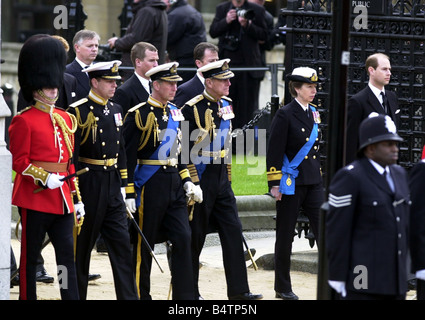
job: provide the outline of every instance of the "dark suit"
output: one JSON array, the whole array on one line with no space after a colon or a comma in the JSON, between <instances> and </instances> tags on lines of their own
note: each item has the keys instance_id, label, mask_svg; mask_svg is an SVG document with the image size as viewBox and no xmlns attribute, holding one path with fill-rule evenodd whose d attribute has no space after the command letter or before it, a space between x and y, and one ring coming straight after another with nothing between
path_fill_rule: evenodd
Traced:
<instances>
[{"instance_id":1,"label":"dark suit","mask_svg":"<svg viewBox=\"0 0 425 320\"><path fill-rule=\"evenodd\" d=\"M79 100L83 98L87 97L88 94L90 90L90 82L89 78L87 74L83 72L81 72L83 68L81 66L75 59L74 61L66 66L65 74L66 73L73 75L77 80L76 100Z\"/></svg>"},{"instance_id":2,"label":"dark suit","mask_svg":"<svg viewBox=\"0 0 425 320\"><path fill-rule=\"evenodd\" d=\"M123 109L123 116L125 116L130 108L131 108L142 102L148 101L149 94L143 86L137 76L134 74L117 89L114 96L112 100L120 105Z\"/></svg>"},{"instance_id":3,"label":"dark suit","mask_svg":"<svg viewBox=\"0 0 425 320\"><path fill-rule=\"evenodd\" d=\"M205 88L203 83L200 81L199 77L195 74L196 75L186 82L178 86L176 94L174 99L173 102L175 104L180 108L184 106L184 104L194 97L200 94L202 94Z\"/></svg>"},{"instance_id":4,"label":"dark suit","mask_svg":"<svg viewBox=\"0 0 425 320\"><path fill-rule=\"evenodd\" d=\"M70 74L64 73L64 79L63 86L59 90L58 100L56 101L55 106L65 110L69 107L68 106L77 100L76 96L77 82L76 78ZM20 89L18 96L17 110L18 112L27 107L31 105L31 102L27 102L24 98L22 93Z\"/></svg>"},{"instance_id":5,"label":"dark suit","mask_svg":"<svg viewBox=\"0 0 425 320\"><path fill-rule=\"evenodd\" d=\"M265 20L265 11L264 7L247 1L246 0L240 9L252 9L255 13L255 17L247 28L242 28L237 19L228 24L226 21L227 12L234 8L231 1L227 1L217 5L215 16L210 27L210 36L213 38L218 38L219 55L221 59L227 58L231 58L230 67L262 67L262 62L259 41L266 41L268 33L267 26ZM234 128L240 128L250 120L252 119L254 110L258 109L260 83L264 75L264 71L249 71L247 72L234 72L235 76L231 81L229 96L233 101L233 107L235 114L235 118L233 122ZM226 45L229 35L239 39L239 45L233 48Z\"/></svg>"},{"instance_id":6,"label":"dark suit","mask_svg":"<svg viewBox=\"0 0 425 320\"><path fill-rule=\"evenodd\" d=\"M276 223L275 268L275 292L287 293L292 291L290 276L290 257L294 232L300 208L304 208L304 213L309 219L312 230L317 240L320 207L324 201L320 163L319 146L321 135L319 128L318 136L306 157L297 168L299 173L295 180L295 195L282 195L282 200L275 203L277 212ZM284 154L290 162L310 137L314 123L312 112L306 113L296 100L294 100L277 111L271 125L269 142L267 154L267 174L269 187L279 186L282 176L281 169L283 164Z\"/></svg>"},{"instance_id":7,"label":"dark suit","mask_svg":"<svg viewBox=\"0 0 425 320\"><path fill-rule=\"evenodd\" d=\"M347 135L346 146L346 164L348 164L356 159L356 156L359 145L358 141L359 129L361 121L366 118L372 112L376 112L380 114L385 114L382 104L379 101L368 85L367 86L348 100L347 130L346 131ZM398 129L400 122L400 110L399 110L397 98L394 92L385 90L389 105L389 114Z\"/></svg>"},{"instance_id":8,"label":"dark suit","mask_svg":"<svg viewBox=\"0 0 425 320\"><path fill-rule=\"evenodd\" d=\"M408 179L407 174L403 168L397 165L389 166L396 191L392 192L384 176L379 173L368 159L364 157L341 169L337 172L329 187L329 209L326 219L326 244L329 267L329 279L346 282L347 298L353 293L357 296L379 298L397 298L404 297L407 289L407 273L406 266L408 246L408 232L410 204ZM359 282L361 276L363 281Z\"/></svg>"},{"instance_id":9,"label":"dark suit","mask_svg":"<svg viewBox=\"0 0 425 320\"><path fill-rule=\"evenodd\" d=\"M425 185L425 164L422 160L412 168L410 172L410 186L412 206L411 205L410 228L410 252L412 264L412 272L414 272L425 269L425 207L424 203L425 199L423 192ZM417 279L417 300L425 300L425 281Z\"/></svg>"}]
</instances>

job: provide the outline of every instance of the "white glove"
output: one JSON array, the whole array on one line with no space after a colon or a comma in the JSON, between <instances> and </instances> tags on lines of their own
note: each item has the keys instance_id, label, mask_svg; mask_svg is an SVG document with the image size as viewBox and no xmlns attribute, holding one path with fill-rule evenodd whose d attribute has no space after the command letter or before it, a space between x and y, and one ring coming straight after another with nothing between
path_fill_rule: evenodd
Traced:
<instances>
[{"instance_id":1,"label":"white glove","mask_svg":"<svg viewBox=\"0 0 425 320\"><path fill-rule=\"evenodd\" d=\"M195 185L193 191L194 191L193 198L194 201L200 203L202 203L203 199L203 192L199 185Z\"/></svg>"},{"instance_id":2,"label":"white glove","mask_svg":"<svg viewBox=\"0 0 425 320\"><path fill-rule=\"evenodd\" d=\"M125 187L122 187L120 188L123 199L125 202L126 196L126 192Z\"/></svg>"},{"instance_id":3,"label":"white glove","mask_svg":"<svg viewBox=\"0 0 425 320\"><path fill-rule=\"evenodd\" d=\"M131 213L137 212L136 211L136 203L134 198L127 198L129 199L125 199L126 206Z\"/></svg>"},{"instance_id":4,"label":"white glove","mask_svg":"<svg viewBox=\"0 0 425 320\"><path fill-rule=\"evenodd\" d=\"M59 179L64 179L64 176L56 174L51 173L50 175L49 173L48 179L46 184L49 189L55 189L60 187L65 183Z\"/></svg>"},{"instance_id":5,"label":"white glove","mask_svg":"<svg viewBox=\"0 0 425 320\"><path fill-rule=\"evenodd\" d=\"M74 207L76 214L77 219L79 220L83 217L85 216L84 204L81 202L77 202L79 203L74 204Z\"/></svg>"},{"instance_id":6,"label":"white glove","mask_svg":"<svg viewBox=\"0 0 425 320\"><path fill-rule=\"evenodd\" d=\"M329 285L337 292L343 297L347 296L346 295L345 281L338 281L328 280Z\"/></svg>"},{"instance_id":7,"label":"white glove","mask_svg":"<svg viewBox=\"0 0 425 320\"><path fill-rule=\"evenodd\" d=\"M425 280L425 269L420 270L416 271L415 275L417 279L424 280Z\"/></svg>"}]
</instances>

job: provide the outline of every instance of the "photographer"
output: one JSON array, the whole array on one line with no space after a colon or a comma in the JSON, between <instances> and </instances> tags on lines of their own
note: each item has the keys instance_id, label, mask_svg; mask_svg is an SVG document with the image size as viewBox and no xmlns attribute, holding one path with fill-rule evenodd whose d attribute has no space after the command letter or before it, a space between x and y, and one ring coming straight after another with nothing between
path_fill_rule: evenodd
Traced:
<instances>
[{"instance_id":1,"label":"photographer","mask_svg":"<svg viewBox=\"0 0 425 320\"><path fill-rule=\"evenodd\" d=\"M209 30L211 38L219 38L219 55L221 59L230 58L232 62L231 68L244 67L262 67L260 47L260 41L264 42L267 38L268 33L265 18L265 8L245 0L232 0L217 5L215 16ZM254 110L258 109L258 104L260 83L264 75L264 71L236 71L234 80L230 89L229 96L233 101L233 107L235 115L234 124L235 128L241 127L252 119Z\"/></svg>"}]
</instances>

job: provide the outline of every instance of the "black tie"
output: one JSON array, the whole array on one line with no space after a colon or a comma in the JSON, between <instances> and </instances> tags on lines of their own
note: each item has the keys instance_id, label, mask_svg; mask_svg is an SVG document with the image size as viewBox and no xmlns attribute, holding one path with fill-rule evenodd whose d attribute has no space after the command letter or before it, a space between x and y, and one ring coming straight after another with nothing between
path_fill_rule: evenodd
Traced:
<instances>
[{"instance_id":1,"label":"black tie","mask_svg":"<svg viewBox=\"0 0 425 320\"><path fill-rule=\"evenodd\" d=\"M383 101L383 103L382 103L385 113L388 114L388 100L384 92L381 92L382 97Z\"/></svg>"},{"instance_id":2,"label":"black tie","mask_svg":"<svg viewBox=\"0 0 425 320\"><path fill-rule=\"evenodd\" d=\"M152 81L149 81L149 94L152 94Z\"/></svg>"},{"instance_id":3,"label":"black tie","mask_svg":"<svg viewBox=\"0 0 425 320\"><path fill-rule=\"evenodd\" d=\"M307 108L306 111L307 117L309 117L309 108Z\"/></svg>"},{"instance_id":4,"label":"black tie","mask_svg":"<svg viewBox=\"0 0 425 320\"><path fill-rule=\"evenodd\" d=\"M394 184L391 177L387 172L385 169L383 175L389 186L392 192L394 192Z\"/></svg>"}]
</instances>

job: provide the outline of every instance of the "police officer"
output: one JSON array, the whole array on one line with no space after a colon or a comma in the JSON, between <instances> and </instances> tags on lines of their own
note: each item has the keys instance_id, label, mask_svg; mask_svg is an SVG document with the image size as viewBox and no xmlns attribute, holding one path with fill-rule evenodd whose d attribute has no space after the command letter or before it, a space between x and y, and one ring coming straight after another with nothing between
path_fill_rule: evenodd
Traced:
<instances>
[{"instance_id":1,"label":"police officer","mask_svg":"<svg viewBox=\"0 0 425 320\"><path fill-rule=\"evenodd\" d=\"M290 258L295 227L301 206L304 210L304 214L308 217L313 234L318 238L319 211L324 199L320 164L319 147L321 136L319 125L320 117L315 105L311 103L315 97L318 79L316 70L308 67L300 67L294 69L288 77L289 83L289 90L294 100L277 111L271 125L269 143L267 154L267 178L271 194L276 198L276 220L275 267L275 285L276 297L286 300L298 300L298 296L292 291L290 272Z\"/></svg>"},{"instance_id":2,"label":"police officer","mask_svg":"<svg viewBox=\"0 0 425 320\"><path fill-rule=\"evenodd\" d=\"M359 139L359 159L338 171L332 180L329 189L329 210L326 219L326 246L329 265L329 283L344 299L372 300L404 299L407 291L407 273L406 266L408 246L408 231L410 206L408 177L404 169L396 164L399 150L397 144L403 139L397 135L395 124L388 115L372 113L360 124Z\"/></svg>"},{"instance_id":3,"label":"police officer","mask_svg":"<svg viewBox=\"0 0 425 320\"><path fill-rule=\"evenodd\" d=\"M20 291L19 296L20 300L37 299L36 288L36 268L44 237L47 232L55 250L57 264L67 269L63 271L62 285L66 283L68 287L60 286L61 299L79 299L74 259L74 242L73 235L74 217L73 212L82 217L84 213L84 206L78 194L74 179L62 180L67 176L75 172L74 166L71 162L74 150L74 133L76 129L76 118L61 109L54 108L58 97L58 89L62 87L66 60L66 54L61 42L48 35L36 35L29 38L21 49L18 66L18 77L24 99L31 102L31 106L25 109L13 118L9 127L10 149L13 159L13 169L16 173L13 189L12 204L18 207L21 218L22 230L20 268Z\"/></svg>"},{"instance_id":4,"label":"police officer","mask_svg":"<svg viewBox=\"0 0 425 320\"><path fill-rule=\"evenodd\" d=\"M212 224L218 231L222 245L228 298L238 300L253 300L262 299L262 294L252 294L249 290L243 246L242 227L238 214L235 197L231 185L230 161L231 151L231 121L234 117L231 99L225 96L229 93L230 80L234 75L229 66L230 58L210 63L198 69L205 79L205 89L203 94L198 95L183 105L182 112L185 118L189 123L189 130L191 138L189 144L190 156L188 160L190 174L195 184L200 185L204 195L204 202L195 205L191 223L192 233L192 256L196 295L201 298L198 287L199 271L199 259L209 228ZM197 137L193 141L192 136Z\"/></svg>"},{"instance_id":5,"label":"police officer","mask_svg":"<svg viewBox=\"0 0 425 320\"><path fill-rule=\"evenodd\" d=\"M108 100L114 95L117 86L116 81L120 79L118 68L121 61L99 62L84 70L89 74L91 87L88 97L80 100L70 106L69 111L77 117L78 127L75 137L75 159L79 169L87 167L91 170L80 177L79 182L82 197L85 201L87 214L84 227L77 239L76 256L76 262L80 299L86 299L87 294L88 276L91 251L100 232L106 244L113 272L116 294L118 299L138 299L131 262L131 254L125 202L125 187L127 183L127 171L126 158L122 128L123 122L121 106Z\"/></svg>"},{"instance_id":6,"label":"police officer","mask_svg":"<svg viewBox=\"0 0 425 320\"><path fill-rule=\"evenodd\" d=\"M191 234L189 223L189 217L186 200L202 202L202 191L192 183L186 165L179 163L182 134L180 128L180 123L184 118L180 110L173 104L169 102L173 99L177 89L177 82L183 80L177 73L178 62L172 62L152 68L145 74L152 79L152 92L147 101L137 105L130 109L125 118L124 132L128 162L129 180L126 203L131 212L137 212L136 217L150 247L161 241L169 240L172 244L171 261L171 268L173 299L181 300L194 299L190 244ZM149 250L144 246L140 233L134 244L134 264L139 294L141 299L151 299L150 292L150 277L152 258Z\"/></svg>"}]
</instances>

